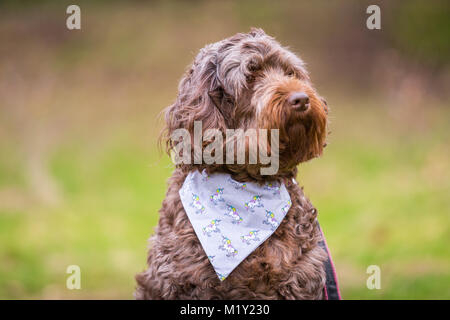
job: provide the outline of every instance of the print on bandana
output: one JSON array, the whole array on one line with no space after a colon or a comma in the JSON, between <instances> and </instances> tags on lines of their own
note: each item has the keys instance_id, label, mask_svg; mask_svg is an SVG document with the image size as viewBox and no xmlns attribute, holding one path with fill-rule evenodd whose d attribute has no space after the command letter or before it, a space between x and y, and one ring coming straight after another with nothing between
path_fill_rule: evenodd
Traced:
<instances>
[{"instance_id":1,"label":"print on bandana","mask_svg":"<svg viewBox=\"0 0 450 320\"><path fill-rule=\"evenodd\" d=\"M250 245L252 240L255 241L259 241L259 239L257 235L259 231L257 230L253 230L255 231L250 231L248 234L241 236L241 240L247 244L248 245Z\"/></svg>"},{"instance_id":2,"label":"print on bandana","mask_svg":"<svg viewBox=\"0 0 450 320\"><path fill-rule=\"evenodd\" d=\"M224 201L222 197L223 192L223 188L219 188L210 196L210 200L216 205L219 203L217 202L222 202Z\"/></svg>"},{"instance_id":3,"label":"print on bandana","mask_svg":"<svg viewBox=\"0 0 450 320\"><path fill-rule=\"evenodd\" d=\"M254 195L251 200L245 203L245 207L247 211L254 212L256 207L262 207L264 206L261 201L261 196L259 195Z\"/></svg>"},{"instance_id":4,"label":"print on bandana","mask_svg":"<svg viewBox=\"0 0 450 320\"><path fill-rule=\"evenodd\" d=\"M274 185L274 184L270 182L265 184L264 189L267 190L272 191L274 195L280 193L280 186L278 185Z\"/></svg>"},{"instance_id":5,"label":"print on bandana","mask_svg":"<svg viewBox=\"0 0 450 320\"><path fill-rule=\"evenodd\" d=\"M227 180L235 189L240 190L242 190L246 188L246 183L241 183L234 180L230 177L229 176Z\"/></svg>"},{"instance_id":6,"label":"print on bandana","mask_svg":"<svg viewBox=\"0 0 450 320\"><path fill-rule=\"evenodd\" d=\"M199 196L193 193L192 196L192 201L190 205L190 206L195 208L195 213L204 213L206 209L202 204L200 201L200 200Z\"/></svg>"},{"instance_id":7,"label":"print on bandana","mask_svg":"<svg viewBox=\"0 0 450 320\"><path fill-rule=\"evenodd\" d=\"M229 174L221 173L206 174L206 172L193 171L188 174L182 187L179 192L183 206L201 244L220 281L225 280L228 276L244 259L273 234L291 207L291 199L284 185L276 182L263 184L249 182L243 183L233 180Z\"/></svg>"},{"instance_id":8,"label":"print on bandana","mask_svg":"<svg viewBox=\"0 0 450 320\"><path fill-rule=\"evenodd\" d=\"M272 212L268 210L266 210L266 217L263 223L269 225L273 231L274 230L278 227L278 222L275 217L275 214Z\"/></svg>"},{"instance_id":9,"label":"print on bandana","mask_svg":"<svg viewBox=\"0 0 450 320\"><path fill-rule=\"evenodd\" d=\"M219 225L221 220L217 219L214 219L206 226L202 228L204 234L205 234L209 237L210 237L212 232L220 232L220 228L219 230L218 226Z\"/></svg>"},{"instance_id":10,"label":"print on bandana","mask_svg":"<svg viewBox=\"0 0 450 320\"><path fill-rule=\"evenodd\" d=\"M238 224L243 221L242 217L236 212L236 208L230 205L227 205L227 208L225 214L226 215L232 218L232 223L234 224Z\"/></svg>"}]
</instances>

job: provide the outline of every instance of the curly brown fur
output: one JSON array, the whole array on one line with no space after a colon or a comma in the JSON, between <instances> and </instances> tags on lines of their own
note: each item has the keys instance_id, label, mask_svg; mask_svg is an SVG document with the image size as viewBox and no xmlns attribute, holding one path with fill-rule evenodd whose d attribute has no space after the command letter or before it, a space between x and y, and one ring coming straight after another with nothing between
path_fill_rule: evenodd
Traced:
<instances>
[{"instance_id":1,"label":"curly brown fur","mask_svg":"<svg viewBox=\"0 0 450 320\"><path fill-rule=\"evenodd\" d=\"M171 140L172 131L182 128L187 129L193 137L194 121L202 121L203 132L210 128L219 129L225 135L226 129L235 128L245 129L259 128L280 130L279 149L279 169L276 175L264 176L260 174L261 164L209 164L203 163L178 165L169 181L169 187L160 212L160 219L151 243L148 258L148 269L136 276L137 286L135 295L137 299L321 299L325 280L323 265L327 255L318 245L321 236L318 227L316 210L293 180L297 172L296 166L300 163L321 155L325 143L328 109L323 99L318 96L310 81L302 60L259 29L253 29L249 34L241 33L203 48L181 81L177 99L166 111L166 127L162 137L169 153L176 151L177 141ZM230 173L234 179L241 181L258 181L276 180L284 182L292 200L292 206L275 233L242 262L224 281L220 281L206 256L185 212L178 193L189 171L202 169L212 172L218 171ZM296 92L304 92L309 96L310 106L306 112L294 111L288 103L289 96ZM246 144L247 155L251 152L251 146ZM270 154L271 148L269 140L267 148Z\"/></svg>"}]
</instances>

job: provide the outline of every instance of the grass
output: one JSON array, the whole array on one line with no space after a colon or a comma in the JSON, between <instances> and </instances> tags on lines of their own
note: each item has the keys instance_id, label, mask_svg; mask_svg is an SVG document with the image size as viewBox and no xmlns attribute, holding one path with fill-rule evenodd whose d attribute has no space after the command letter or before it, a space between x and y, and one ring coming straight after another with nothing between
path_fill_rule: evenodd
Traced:
<instances>
[{"instance_id":1,"label":"grass","mask_svg":"<svg viewBox=\"0 0 450 320\"><path fill-rule=\"evenodd\" d=\"M313 202L319 210L321 224L325 231L334 257L341 283L343 295L346 299L449 298L448 217L449 199L448 164L444 150L438 152L440 159L428 155L442 146L443 138L439 136L440 126L433 127L421 141L411 137L407 141L389 131L376 131L377 121L383 117L383 110L371 111L371 123L355 123L352 118L364 119L368 110L359 111L355 109L334 110L335 121L329 145L322 158L300 166L299 179ZM92 153L83 141L62 144L50 157L49 170L64 193L62 204L50 206L35 204L31 199L29 204L16 204L16 208L0 207L0 298L131 298L134 285L133 275L145 267L146 241L158 219L157 211L165 194L165 181L170 175L172 169L168 158L129 134L115 134ZM28 193L18 172L9 168L5 157L1 163L3 191L7 186L15 192ZM82 291L65 289L66 267L72 264L80 265L82 273ZM380 266L382 273L382 289L370 291L366 287L366 268L373 264ZM370 130L373 141L354 135L351 130ZM349 122L357 127L348 130ZM9 157L13 158L14 152L8 152Z\"/></svg>"}]
</instances>

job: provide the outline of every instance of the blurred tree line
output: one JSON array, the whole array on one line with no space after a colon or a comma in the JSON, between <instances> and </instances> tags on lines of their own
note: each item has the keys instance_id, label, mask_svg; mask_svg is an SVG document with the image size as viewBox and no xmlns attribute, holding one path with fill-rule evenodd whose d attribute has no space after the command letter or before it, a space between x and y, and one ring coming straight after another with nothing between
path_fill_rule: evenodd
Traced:
<instances>
[{"instance_id":1,"label":"blurred tree line","mask_svg":"<svg viewBox=\"0 0 450 320\"><path fill-rule=\"evenodd\" d=\"M179 0L167 1L138 1L100 0L94 1L80 0L75 2L82 7L82 16L87 7L102 11L112 6L127 7L141 7L143 11L155 11L170 12L169 19L180 20L180 29L183 29L181 16L198 15L197 20L201 21L201 15L209 14L216 15L217 22L230 20L229 29L224 35L230 35L238 31L248 31L249 26L263 27L269 34L275 35L281 42L297 49L309 64L314 66L313 74L317 83L327 83L331 86L347 85L351 89L382 91L390 92L391 88L399 86L406 80L409 91L417 90L430 93L437 97L443 96L447 97L447 89L450 82L450 1L446 0L373 1L365 0L355 0L332 2L323 0L315 1L302 1L284 0L275 2L265 0L227 1L185 1ZM69 0L56 1L46 0L38 1L26 0L22 1L4 0L0 3L0 15L26 19L28 11L45 15L52 11L60 13L55 18L59 24L63 22L66 7L74 2ZM369 30L365 27L366 7L375 3L381 7L381 30ZM150 19L147 28L164 28L164 26L153 26ZM205 29L205 42L215 41L219 39L209 39ZM167 37L177 37L168 31ZM121 24L121 20L109 22Z\"/></svg>"}]
</instances>

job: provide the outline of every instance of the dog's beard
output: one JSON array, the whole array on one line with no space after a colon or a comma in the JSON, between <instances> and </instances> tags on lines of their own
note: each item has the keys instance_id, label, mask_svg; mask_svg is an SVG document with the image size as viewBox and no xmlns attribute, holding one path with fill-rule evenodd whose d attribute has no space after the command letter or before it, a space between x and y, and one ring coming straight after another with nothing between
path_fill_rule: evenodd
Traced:
<instances>
[{"instance_id":1,"label":"dog's beard","mask_svg":"<svg viewBox=\"0 0 450 320\"><path fill-rule=\"evenodd\" d=\"M286 124L286 135L280 137L280 140L284 139L286 155L290 158L294 165L309 160L322 154L325 137L326 124L326 120L322 118L320 114L319 115L311 113L300 119L296 119L291 122Z\"/></svg>"},{"instance_id":2,"label":"dog's beard","mask_svg":"<svg viewBox=\"0 0 450 320\"><path fill-rule=\"evenodd\" d=\"M325 144L327 121L327 116L321 101L313 92L309 92L310 100L310 108L305 112L298 112L293 110L286 103L284 97L274 96L265 107L259 115L258 123L260 128L269 129L279 129L279 151L280 171L293 170L299 163L304 162L321 155Z\"/></svg>"}]
</instances>

